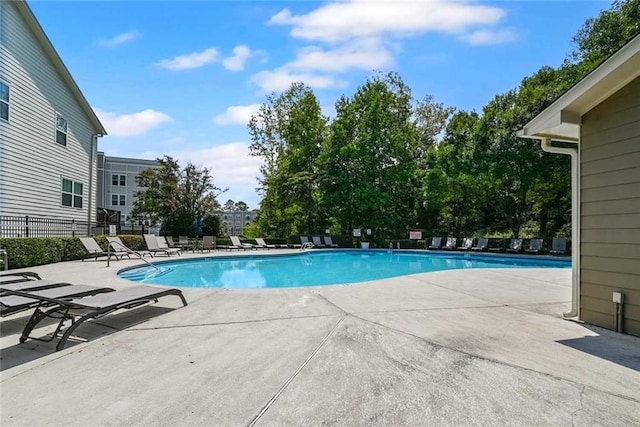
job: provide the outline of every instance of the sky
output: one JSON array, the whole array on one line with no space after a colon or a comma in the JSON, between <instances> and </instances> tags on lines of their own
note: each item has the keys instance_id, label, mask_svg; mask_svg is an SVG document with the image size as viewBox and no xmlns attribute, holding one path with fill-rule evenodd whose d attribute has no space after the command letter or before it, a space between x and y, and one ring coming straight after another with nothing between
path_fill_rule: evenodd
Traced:
<instances>
[{"instance_id":1,"label":"sky","mask_svg":"<svg viewBox=\"0 0 640 427\"><path fill-rule=\"evenodd\" d=\"M109 135L99 139L98 149L109 156L155 159L169 154L184 167L188 162L210 169L215 186L229 190L218 196L219 203L244 201L252 209L259 208L258 180L261 159L249 155L250 136L246 124L271 93L283 93L293 82L301 81L313 89L326 116L333 117L335 102L342 96L352 96L375 72L397 72L411 88L415 99L433 96L434 101L463 111L480 111L494 96L517 87L522 80L546 65L558 67L573 48L571 40L587 19L610 7L611 1L508 1L394 0L302 1L279 2L262 0L228 1L86 1L30 0L28 4Z\"/></svg>"}]
</instances>

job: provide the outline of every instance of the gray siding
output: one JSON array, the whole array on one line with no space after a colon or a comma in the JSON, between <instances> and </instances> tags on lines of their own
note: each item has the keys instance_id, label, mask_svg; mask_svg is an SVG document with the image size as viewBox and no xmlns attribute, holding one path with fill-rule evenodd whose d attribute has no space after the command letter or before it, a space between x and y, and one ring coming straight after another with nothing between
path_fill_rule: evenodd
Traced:
<instances>
[{"instance_id":1,"label":"gray siding","mask_svg":"<svg viewBox=\"0 0 640 427\"><path fill-rule=\"evenodd\" d=\"M137 186L136 177L143 171L147 169L160 167L158 162L154 160L114 157L105 156L101 152L98 156L98 168L97 207L120 211L122 225L129 224L127 217L132 209L135 201L134 194L143 189ZM125 186L117 185L112 185L112 175L125 175ZM112 205L112 195L124 195L126 202L124 206L120 205Z\"/></svg>"},{"instance_id":2,"label":"gray siding","mask_svg":"<svg viewBox=\"0 0 640 427\"><path fill-rule=\"evenodd\" d=\"M614 305L612 301L612 293L617 290L625 294L624 318L625 332L640 336L640 77L583 116L581 144L581 275L580 318L584 321L612 329L614 322Z\"/></svg>"},{"instance_id":3,"label":"gray siding","mask_svg":"<svg viewBox=\"0 0 640 427\"><path fill-rule=\"evenodd\" d=\"M95 130L75 97L48 57L45 50L27 24L13 2L1 1L0 6L0 79L10 85L10 112L9 121L0 120L0 213L4 215L23 215L56 217L86 221L88 217L89 197L94 197L93 205L95 209L95 191L91 192L89 174L91 158L91 140ZM83 208L61 206L61 177L83 183ZM55 117L56 111L68 120L67 147L55 143Z\"/></svg>"}]
</instances>

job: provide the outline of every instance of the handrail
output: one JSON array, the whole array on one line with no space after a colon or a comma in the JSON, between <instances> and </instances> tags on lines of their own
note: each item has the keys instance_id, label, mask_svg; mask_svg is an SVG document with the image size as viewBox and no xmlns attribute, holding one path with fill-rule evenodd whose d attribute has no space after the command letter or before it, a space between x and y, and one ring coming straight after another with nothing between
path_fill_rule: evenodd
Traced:
<instances>
[{"instance_id":1,"label":"handrail","mask_svg":"<svg viewBox=\"0 0 640 427\"><path fill-rule=\"evenodd\" d=\"M162 269L154 264L151 263L144 259L144 258L140 253L131 250L122 244L118 243L120 242L109 242L108 251L108 253L111 246L111 243L113 243L121 247L126 250L127 255L135 254L137 257L148 265L154 268L160 272L162 272ZM109 257L108 255L107 266L109 266L110 255Z\"/></svg>"},{"instance_id":2,"label":"handrail","mask_svg":"<svg viewBox=\"0 0 640 427\"><path fill-rule=\"evenodd\" d=\"M300 249L301 251L305 249L310 249L315 247L313 243L311 242L305 242L304 244L303 242Z\"/></svg>"}]
</instances>

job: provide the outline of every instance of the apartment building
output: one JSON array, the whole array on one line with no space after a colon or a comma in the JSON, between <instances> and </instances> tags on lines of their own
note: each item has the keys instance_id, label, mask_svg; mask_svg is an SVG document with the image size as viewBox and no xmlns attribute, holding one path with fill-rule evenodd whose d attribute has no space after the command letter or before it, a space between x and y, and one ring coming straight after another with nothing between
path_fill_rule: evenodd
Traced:
<instances>
[{"instance_id":1,"label":"apartment building","mask_svg":"<svg viewBox=\"0 0 640 427\"><path fill-rule=\"evenodd\" d=\"M255 211L224 211L217 214L221 220L221 223L223 227L223 232L226 228L226 235L242 235L245 227L253 223L259 211L253 210Z\"/></svg>"},{"instance_id":2,"label":"apartment building","mask_svg":"<svg viewBox=\"0 0 640 427\"><path fill-rule=\"evenodd\" d=\"M127 222L127 218L134 205L136 192L143 189L137 186L136 178L143 170L159 167L158 161L153 160L137 159L133 158L113 157L107 156L102 152L98 152L97 168L98 172L97 181L97 208L120 212L120 223L124 226Z\"/></svg>"}]
</instances>

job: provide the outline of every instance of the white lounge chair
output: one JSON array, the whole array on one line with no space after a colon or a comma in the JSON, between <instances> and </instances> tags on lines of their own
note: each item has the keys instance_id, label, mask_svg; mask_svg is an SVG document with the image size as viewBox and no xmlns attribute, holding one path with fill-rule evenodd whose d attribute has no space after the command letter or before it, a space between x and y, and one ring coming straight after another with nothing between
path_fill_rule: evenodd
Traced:
<instances>
[{"instance_id":1,"label":"white lounge chair","mask_svg":"<svg viewBox=\"0 0 640 427\"><path fill-rule=\"evenodd\" d=\"M544 240L542 239L531 239L529 246L529 248L524 252L528 253L533 254L538 254L542 253L543 249Z\"/></svg>"},{"instance_id":2,"label":"white lounge chair","mask_svg":"<svg viewBox=\"0 0 640 427\"><path fill-rule=\"evenodd\" d=\"M457 239L452 237L448 237L445 246L441 249L448 250L456 250L457 246Z\"/></svg>"},{"instance_id":3,"label":"white lounge chair","mask_svg":"<svg viewBox=\"0 0 640 427\"><path fill-rule=\"evenodd\" d=\"M252 244L246 243L242 243L239 238L238 236L230 236L231 241L233 246L238 248L245 249L257 249L257 246Z\"/></svg>"},{"instance_id":4,"label":"white lounge chair","mask_svg":"<svg viewBox=\"0 0 640 427\"><path fill-rule=\"evenodd\" d=\"M300 247L301 249L308 248L314 248L314 244L313 243L309 241L307 236L300 236L300 240L301 244Z\"/></svg>"},{"instance_id":5,"label":"white lounge chair","mask_svg":"<svg viewBox=\"0 0 640 427\"><path fill-rule=\"evenodd\" d=\"M314 246L320 248L325 246L321 241L321 240L320 236L313 236L312 238Z\"/></svg>"},{"instance_id":6,"label":"white lounge chair","mask_svg":"<svg viewBox=\"0 0 640 427\"><path fill-rule=\"evenodd\" d=\"M476 246L472 247L471 250L474 251L487 251L488 249L488 238L479 238Z\"/></svg>"},{"instance_id":7,"label":"white lounge chair","mask_svg":"<svg viewBox=\"0 0 640 427\"><path fill-rule=\"evenodd\" d=\"M434 237L433 236L431 245L427 248L434 250L441 249L442 244L441 242L442 238L440 237Z\"/></svg>"},{"instance_id":8,"label":"white lounge chair","mask_svg":"<svg viewBox=\"0 0 640 427\"><path fill-rule=\"evenodd\" d=\"M267 244L264 240L263 238L257 238L255 239L258 246L259 247L265 249L277 248L278 246L274 244Z\"/></svg>"},{"instance_id":9,"label":"white lounge chair","mask_svg":"<svg viewBox=\"0 0 640 427\"><path fill-rule=\"evenodd\" d=\"M325 246L330 247L339 247L339 245L335 243L333 243L331 236L324 236L324 240Z\"/></svg>"},{"instance_id":10,"label":"white lounge chair","mask_svg":"<svg viewBox=\"0 0 640 427\"><path fill-rule=\"evenodd\" d=\"M554 237L552 243L552 250L551 248L550 254L555 255L565 255L567 251L567 239L562 237Z\"/></svg>"},{"instance_id":11,"label":"white lounge chair","mask_svg":"<svg viewBox=\"0 0 640 427\"><path fill-rule=\"evenodd\" d=\"M139 257L143 257L146 255L151 255L151 253L145 250L141 251L136 251L132 250L125 245L124 244L119 237L107 237L108 242L115 253L123 256L127 255L130 260L130 254L134 254Z\"/></svg>"},{"instance_id":12,"label":"white lounge chair","mask_svg":"<svg viewBox=\"0 0 640 427\"><path fill-rule=\"evenodd\" d=\"M473 245L473 238L465 238L464 237L462 246L461 246L456 249L461 250L471 250Z\"/></svg>"},{"instance_id":13,"label":"white lounge chair","mask_svg":"<svg viewBox=\"0 0 640 427\"><path fill-rule=\"evenodd\" d=\"M156 236L156 237L158 244L159 249L166 251L168 256L169 256L173 253L175 253L179 255L181 254L181 249L176 247L170 247L168 243L167 238L164 236Z\"/></svg>"},{"instance_id":14,"label":"white lounge chair","mask_svg":"<svg viewBox=\"0 0 640 427\"><path fill-rule=\"evenodd\" d=\"M216 250L217 239L216 236L203 236L203 237L198 249L201 251L207 250L209 252L212 250Z\"/></svg>"},{"instance_id":15,"label":"white lounge chair","mask_svg":"<svg viewBox=\"0 0 640 427\"><path fill-rule=\"evenodd\" d=\"M102 250L102 249L95 240L94 238L90 237L81 237L80 240L82 244L85 248L89 254L81 260L88 258L93 258L97 260L97 258L102 256L106 256L110 259L112 255L116 260L120 259L123 255L120 255L119 259L118 254L111 252Z\"/></svg>"},{"instance_id":16,"label":"white lounge chair","mask_svg":"<svg viewBox=\"0 0 640 427\"><path fill-rule=\"evenodd\" d=\"M180 250L177 248L169 248L167 243L163 236L157 236L150 234L145 234L144 237L147 248L150 253L152 257L158 253L165 253L168 257L172 253L176 253L180 256ZM161 238L163 243L161 247Z\"/></svg>"},{"instance_id":17,"label":"white lounge chair","mask_svg":"<svg viewBox=\"0 0 640 427\"><path fill-rule=\"evenodd\" d=\"M509 248L506 249L507 252L514 253L521 253L523 250L522 246L523 244L523 239L519 238L515 238L511 239Z\"/></svg>"}]
</instances>

